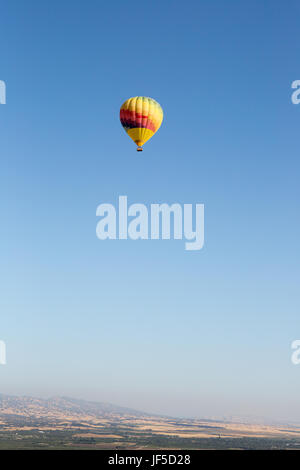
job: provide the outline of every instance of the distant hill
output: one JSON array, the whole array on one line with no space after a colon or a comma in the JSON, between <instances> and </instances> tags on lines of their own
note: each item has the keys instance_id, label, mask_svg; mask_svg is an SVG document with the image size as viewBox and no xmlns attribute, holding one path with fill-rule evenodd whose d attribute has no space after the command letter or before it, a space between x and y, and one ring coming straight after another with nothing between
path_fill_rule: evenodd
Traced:
<instances>
[{"instance_id":1,"label":"distant hill","mask_svg":"<svg viewBox=\"0 0 300 470\"><path fill-rule=\"evenodd\" d=\"M66 397L53 397L48 399L44 399L27 396L13 396L0 394L0 418L17 417L36 419L46 418L51 420L55 419L59 420L72 417L75 418L89 417L100 418L129 415L133 417L149 416L147 413L123 407L118 406L108 403L87 401L83 400Z\"/></svg>"},{"instance_id":2,"label":"distant hill","mask_svg":"<svg viewBox=\"0 0 300 470\"><path fill-rule=\"evenodd\" d=\"M93 425L97 424L101 421L105 422L108 421L118 423L125 419L133 422L137 419L167 419L179 422L185 421L191 423L200 422L209 424L211 423L247 424L269 426L282 426L284 423L280 422L273 422L262 418L244 417L215 417L196 419L198 418L190 419L150 414L145 412L108 403L102 402L89 401L62 396L52 397L48 399L44 399L28 396L13 396L0 393L0 428L6 425L13 426L25 426L36 427L49 425L62 427L70 425L75 426L81 422L85 427L88 423ZM285 424L298 427L300 423L285 423Z\"/></svg>"}]
</instances>

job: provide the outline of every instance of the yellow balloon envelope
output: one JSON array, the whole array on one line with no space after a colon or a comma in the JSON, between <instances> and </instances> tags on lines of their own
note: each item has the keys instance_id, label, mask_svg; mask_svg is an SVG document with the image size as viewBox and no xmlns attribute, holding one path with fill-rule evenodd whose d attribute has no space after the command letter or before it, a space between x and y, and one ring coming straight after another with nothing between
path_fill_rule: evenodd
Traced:
<instances>
[{"instance_id":1,"label":"yellow balloon envelope","mask_svg":"<svg viewBox=\"0 0 300 470\"><path fill-rule=\"evenodd\" d=\"M148 97L142 97L139 96L130 98L123 103L120 110L120 120L122 125L127 133L136 144L138 146L137 151L143 151L142 147L146 141L148 141L157 131L161 125L163 118L163 111L159 103L153 99Z\"/></svg>"}]
</instances>

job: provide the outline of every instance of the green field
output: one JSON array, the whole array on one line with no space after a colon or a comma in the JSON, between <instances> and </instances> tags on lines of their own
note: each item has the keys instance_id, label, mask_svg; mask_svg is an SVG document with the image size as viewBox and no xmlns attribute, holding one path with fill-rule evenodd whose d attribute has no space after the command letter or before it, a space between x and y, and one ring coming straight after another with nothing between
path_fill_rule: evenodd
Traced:
<instances>
[{"instance_id":1,"label":"green field","mask_svg":"<svg viewBox=\"0 0 300 470\"><path fill-rule=\"evenodd\" d=\"M168 436L152 435L151 433L135 434L131 428L131 432L122 431L118 430L118 435L123 434L121 439L103 437L99 432L99 437L89 437L90 430L85 432L80 430L81 437L76 436L80 432L76 431L48 431L43 433L36 431L0 432L0 450L8 449L65 449L105 449L109 450L114 449L118 450L133 449L240 449L244 450L255 449L300 449L300 439L292 439L244 438L181 438L174 436ZM116 429L110 429L109 432L116 432Z\"/></svg>"}]
</instances>

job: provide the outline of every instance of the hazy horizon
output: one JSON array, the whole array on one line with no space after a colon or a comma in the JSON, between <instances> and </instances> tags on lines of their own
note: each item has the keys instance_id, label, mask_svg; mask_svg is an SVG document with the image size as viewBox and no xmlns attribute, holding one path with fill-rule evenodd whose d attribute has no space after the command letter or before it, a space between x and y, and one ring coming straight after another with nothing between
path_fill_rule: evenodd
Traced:
<instances>
[{"instance_id":1,"label":"hazy horizon","mask_svg":"<svg viewBox=\"0 0 300 470\"><path fill-rule=\"evenodd\" d=\"M184 415L160 413L152 413L147 410L111 402L94 399L85 399L80 396L74 397L76 396L59 395L43 396L23 394L20 395L16 394L3 394L0 390L0 395L18 399L22 398L26 399L26 398L42 400L56 400L60 399L80 401L91 403L107 404L113 406L131 410L155 416L163 416L181 419L201 419L210 421L211 420L230 421L230 420L238 422L239 421L251 424L251 423L262 424L290 424L299 425L300 421L293 419L288 420L269 418L263 415L236 415L232 414L222 415Z\"/></svg>"}]
</instances>

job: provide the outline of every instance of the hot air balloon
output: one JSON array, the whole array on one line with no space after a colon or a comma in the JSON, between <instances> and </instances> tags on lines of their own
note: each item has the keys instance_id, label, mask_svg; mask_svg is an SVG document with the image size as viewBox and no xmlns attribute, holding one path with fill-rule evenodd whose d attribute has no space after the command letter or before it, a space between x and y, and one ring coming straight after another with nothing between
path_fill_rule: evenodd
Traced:
<instances>
[{"instance_id":1,"label":"hot air balloon","mask_svg":"<svg viewBox=\"0 0 300 470\"><path fill-rule=\"evenodd\" d=\"M122 125L127 133L136 144L138 146L136 151L142 151L144 143L150 139L157 131L161 125L163 118L163 111L159 103L153 99L148 97L142 97L138 96L136 97L130 98L123 103L120 110L120 120Z\"/></svg>"}]
</instances>

